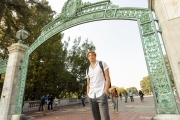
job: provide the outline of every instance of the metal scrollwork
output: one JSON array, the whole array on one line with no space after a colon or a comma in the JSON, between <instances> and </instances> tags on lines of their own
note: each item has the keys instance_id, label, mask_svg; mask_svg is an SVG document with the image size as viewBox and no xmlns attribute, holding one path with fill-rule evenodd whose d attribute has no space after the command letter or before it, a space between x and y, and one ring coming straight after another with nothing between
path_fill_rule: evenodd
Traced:
<instances>
[{"instance_id":1,"label":"metal scrollwork","mask_svg":"<svg viewBox=\"0 0 180 120\"><path fill-rule=\"evenodd\" d=\"M0 60L0 74L2 74L6 72L7 64L7 59L3 60Z\"/></svg>"},{"instance_id":2,"label":"metal scrollwork","mask_svg":"<svg viewBox=\"0 0 180 120\"><path fill-rule=\"evenodd\" d=\"M153 18L152 12L150 9L142 8L122 8L118 6L111 3L110 0L106 0L94 3L88 2L83 4L81 0L68 0L64 5L60 14L50 23L43 28L41 34L38 38L30 47L26 52L24 56L22 66L23 66L21 76L21 84L20 84L18 100L17 102L16 113L20 114L21 112L22 103L24 92L27 72L29 55L39 46L47 40L54 35L67 29L74 26L85 23L98 20L115 19L124 19L133 20L137 21L139 29L143 48L147 67L150 79L151 86L153 90L154 99L156 108L158 114L178 114L178 110L172 89L163 55L158 35L158 30L156 30L155 21L158 20Z\"/></svg>"}]
</instances>

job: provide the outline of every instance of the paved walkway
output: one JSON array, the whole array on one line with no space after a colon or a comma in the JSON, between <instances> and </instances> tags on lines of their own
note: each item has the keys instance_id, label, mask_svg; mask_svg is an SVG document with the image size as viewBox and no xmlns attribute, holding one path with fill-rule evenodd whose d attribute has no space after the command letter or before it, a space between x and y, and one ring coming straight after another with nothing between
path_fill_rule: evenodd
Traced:
<instances>
[{"instance_id":1,"label":"paved walkway","mask_svg":"<svg viewBox=\"0 0 180 120\"><path fill-rule=\"evenodd\" d=\"M119 113L114 113L112 104L113 103L109 102L110 118L112 120L151 120L151 119L156 113L155 107L154 105L154 101L152 96L146 96L143 103L141 103L139 97L135 97L134 100L135 98L134 102L130 102L130 100L128 97L128 102L126 103L124 102L124 98L123 100L119 100ZM81 104L59 107L57 111L48 111L46 115L47 116L43 116L43 112L35 111L28 112L22 113L26 115L27 119L28 120L93 120L92 113L91 115L91 110L88 103L87 102L86 107L83 108Z\"/></svg>"}]
</instances>

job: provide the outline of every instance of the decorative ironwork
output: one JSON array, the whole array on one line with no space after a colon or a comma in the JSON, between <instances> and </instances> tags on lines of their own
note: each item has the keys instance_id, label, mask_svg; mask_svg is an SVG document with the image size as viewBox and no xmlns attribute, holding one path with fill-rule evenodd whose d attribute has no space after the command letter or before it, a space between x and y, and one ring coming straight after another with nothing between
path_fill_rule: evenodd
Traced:
<instances>
[{"instance_id":1,"label":"decorative ironwork","mask_svg":"<svg viewBox=\"0 0 180 120\"><path fill-rule=\"evenodd\" d=\"M50 23L43 28L41 34L38 38L30 47L25 53L22 65L21 82L19 90L19 94L17 104L16 111L17 115L21 113L23 96L25 87L29 56L34 50L51 37L58 33L63 31L71 27L81 24L89 22L98 20L115 19L121 19L136 20L138 24L139 29L143 48L147 67L150 79L151 86L153 90L154 99L156 108L158 114L179 114L179 112L175 100L167 70L165 63L163 54L162 50L158 36L158 31L155 26L155 21L158 20L153 18L152 12L150 9L138 8L122 8L112 4L109 0L101 1L102 2L92 3L88 2L86 3L82 3L81 0L68 0L64 5L60 14Z\"/></svg>"},{"instance_id":2,"label":"decorative ironwork","mask_svg":"<svg viewBox=\"0 0 180 120\"><path fill-rule=\"evenodd\" d=\"M6 72L7 65L7 61L9 60L4 59L6 60L0 60L0 74L2 74Z\"/></svg>"}]
</instances>

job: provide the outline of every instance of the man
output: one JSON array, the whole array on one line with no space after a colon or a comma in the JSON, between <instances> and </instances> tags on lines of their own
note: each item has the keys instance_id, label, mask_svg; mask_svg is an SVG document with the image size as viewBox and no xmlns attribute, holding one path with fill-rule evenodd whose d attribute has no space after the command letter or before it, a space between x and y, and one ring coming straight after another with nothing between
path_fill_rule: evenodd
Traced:
<instances>
[{"instance_id":1,"label":"man","mask_svg":"<svg viewBox=\"0 0 180 120\"><path fill-rule=\"evenodd\" d=\"M131 102L134 102L133 94L131 90L129 94L130 96Z\"/></svg>"},{"instance_id":2,"label":"man","mask_svg":"<svg viewBox=\"0 0 180 120\"><path fill-rule=\"evenodd\" d=\"M45 100L45 96L43 95L40 100L39 112L40 110L43 111L43 107Z\"/></svg>"},{"instance_id":3,"label":"man","mask_svg":"<svg viewBox=\"0 0 180 120\"><path fill-rule=\"evenodd\" d=\"M46 113L49 101L48 98L49 94L48 93L45 97L45 100L43 108L44 108L44 115L45 117Z\"/></svg>"},{"instance_id":4,"label":"man","mask_svg":"<svg viewBox=\"0 0 180 120\"><path fill-rule=\"evenodd\" d=\"M48 110L53 110L53 96L51 94L48 98L49 103L48 106Z\"/></svg>"},{"instance_id":5,"label":"man","mask_svg":"<svg viewBox=\"0 0 180 120\"><path fill-rule=\"evenodd\" d=\"M81 102L81 95L79 94L78 97L78 101L80 105Z\"/></svg>"},{"instance_id":6,"label":"man","mask_svg":"<svg viewBox=\"0 0 180 120\"><path fill-rule=\"evenodd\" d=\"M127 103L128 94L127 93L125 89L124 91L125 103Z\"/></svg>"},{"instance_id":7,"label":"man","mask_svg":"<svg viewBox=\"0 0 180 120\"><path fill-rule=\"evenodd\" d=\"M84 108L85 106L85 96L82 94L81 100L82 98L82 104Z\"/></svg>"},{"instance_id":8,"label":"man","mask_svg":"<svg viewBox=\"0 0 180 120\"><path fill-rule=\"evenodd\" d=\"M90 63L88 70L88 75L86 70L87 86L87 90L88 98L92 112L94 120L110 120L109 113L108 102L107 97L110 84L109 68L105 62L102 62L104 70L104 74L106 75L103 75L102 69L101 69L98 61L96 61L96 53L93 51L89 51L86 56L88 59ZM100 112L101 110L101 114Z\"/></svg>"}]
</instances>

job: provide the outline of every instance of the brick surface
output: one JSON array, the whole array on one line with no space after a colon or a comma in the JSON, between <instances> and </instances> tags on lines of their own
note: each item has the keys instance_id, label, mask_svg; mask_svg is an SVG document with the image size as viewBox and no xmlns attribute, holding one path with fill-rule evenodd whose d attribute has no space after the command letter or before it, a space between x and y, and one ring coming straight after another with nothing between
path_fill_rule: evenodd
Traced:
<instances>
[{"instance_id":1,"label":"brick surface","mask_svg":"<svg viewBox=\"0 0 180 120\"><path fill-rule=\"evenodd\" d=\"M113 120L151 120L151 119L156 113L154 102L154 100L152 96L145 96L144 102L142 104L140 101L139 97L135 97L134 100L135 98L134 102L130 102L130 100L129 98L127 103L124 102L124 100L125 99L117 101L119 102L118 109L119 107L119 113L114 113L112 103L113 102L109 101L109 107L110 119ZM48 111L46 115L47 116L43 116L43 112L35 111L28 112L22 113L26 115L27 119L28 120L93 120L92 114L88 102L84 108L81 104L59 107L57 111ZM180 106L179 102L178 104L178 106Z\"/></svg>"}]
</instances>

